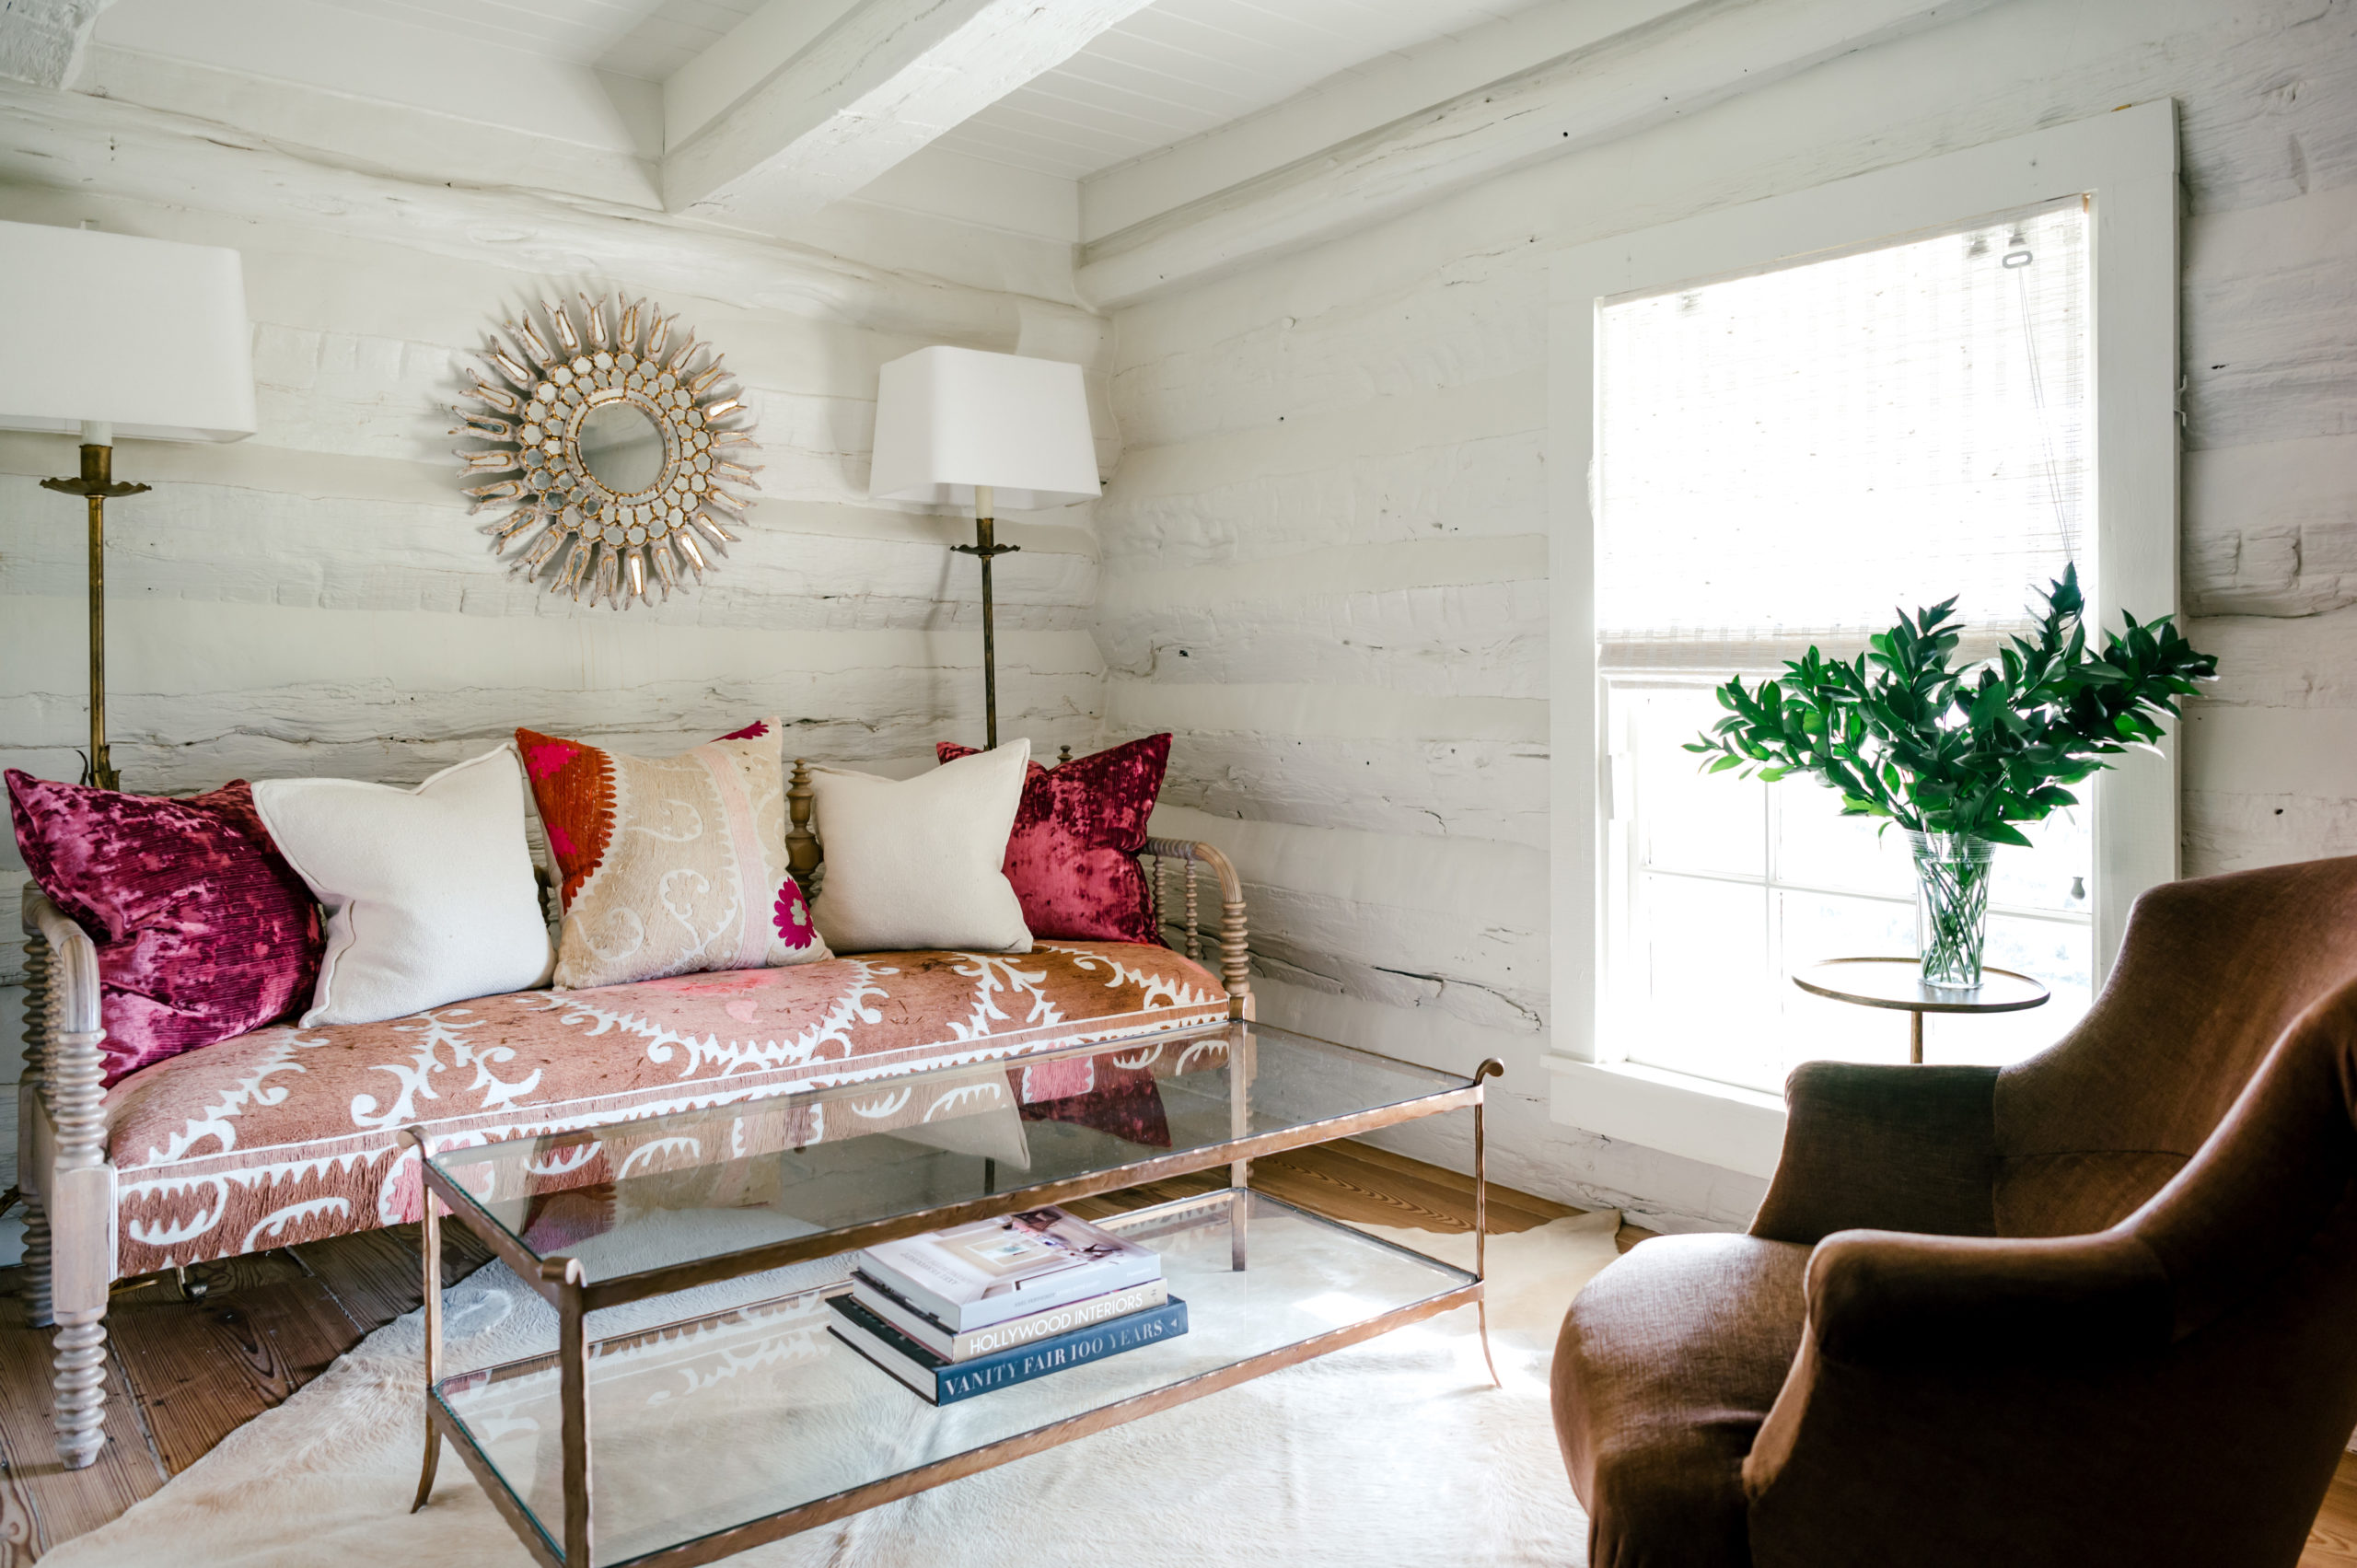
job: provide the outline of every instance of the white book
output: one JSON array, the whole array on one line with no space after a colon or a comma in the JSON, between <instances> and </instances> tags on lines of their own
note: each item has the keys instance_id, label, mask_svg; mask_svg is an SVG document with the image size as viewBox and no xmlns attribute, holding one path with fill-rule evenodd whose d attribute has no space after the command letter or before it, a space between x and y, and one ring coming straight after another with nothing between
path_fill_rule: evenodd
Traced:
<instances>
[{"instance_id":1,"label":"white book","mask_svg":"<svg viewBox=\"0 0 2357 1568\"><path fill-rule=\"evenodd\" d=\"M951 1362L961 1362L1075 1330L1165 1304L1168 1295L1167 1284L1159 1279L961 1333L954 1333L874 1280L854 1273L852 1296L871 1312L912 1341Z\"/></svg>"},{"instance_id":2,"label":"white book","mask_svg":"<svg viewBox=\"0 0 2357 1568\"><path fill-rule=\"evenodd\" d=\"M881 1244L860 1251L854 1266L953 1333L962 1333L1162 1278L1160 1258L1140 1246L1050 1206Z\"/></svg>"}]
</instances>

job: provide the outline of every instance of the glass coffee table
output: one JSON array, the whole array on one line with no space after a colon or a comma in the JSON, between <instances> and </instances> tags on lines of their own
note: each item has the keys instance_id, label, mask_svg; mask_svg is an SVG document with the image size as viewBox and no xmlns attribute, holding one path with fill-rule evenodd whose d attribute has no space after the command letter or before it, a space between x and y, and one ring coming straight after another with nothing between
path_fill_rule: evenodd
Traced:
<instances>
[{"instance_id":1,"label":"glass coffee table","mask_svg":"<svg viewBox=\"0 0 2357 1568\"><path fill-rule=\"evenodd\" d=\"M1483 1082L1500 1064L1449 1074L1248 1022L1117 1043L945 1067L564 1133L435 1152L414 1128L426 1191L558 1311L555 1352L448 1376L442 1374L438 1204L424 1205L427 1439L416 1507L425 1504L446 1436L534 1557L551 1568L700 1564L1108 1429L1465 1305L1480 1308L1485 1353ZM1161 1254L1171 1294L1189 1303L1189 1331L1170 1340L936 1409L826 1331L849 1271L786 1294L599 1341L586 1330L589 1312L832 1258L886 1240L1225 1167L1225 1187L1094 1221ZM1250 1159L1462 1109L1471 1109L1477 1266L1469 1272L1245 1188Z\"/></svg>"}]
</instances>

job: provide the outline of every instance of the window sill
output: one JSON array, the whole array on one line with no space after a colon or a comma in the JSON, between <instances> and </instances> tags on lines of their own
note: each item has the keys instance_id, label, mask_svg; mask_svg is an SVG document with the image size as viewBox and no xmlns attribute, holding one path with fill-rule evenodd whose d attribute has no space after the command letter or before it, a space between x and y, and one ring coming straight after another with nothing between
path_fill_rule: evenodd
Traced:
<instances>
[{"instance_id":1,"label":"window sill","mask_svg":"<svg viewBox=\"0 0 2357 1568\"><path fill-rule=\"evenodd\" d=\"M1781 1097L1678 1073L1626 1063L1596 1063L1551 1054L1544 1062L1554 1076L1550 1111L1554 1121L1762 1179L1773 1176L1782 1145L1786 1112Z\"/></svg>"}]
</instances>

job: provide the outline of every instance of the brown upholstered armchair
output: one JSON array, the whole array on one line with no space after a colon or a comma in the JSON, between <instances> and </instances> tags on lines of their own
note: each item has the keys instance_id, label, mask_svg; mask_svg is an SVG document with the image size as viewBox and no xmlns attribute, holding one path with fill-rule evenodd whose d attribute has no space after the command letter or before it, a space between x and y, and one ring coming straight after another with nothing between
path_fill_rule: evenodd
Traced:
<instances>
[{"instance_id":1,"label":"brown upholstered armchair","mask_svg":"<svg viewBox=\"0 0 2357 1568\"><path fill-rule=\"evenodd\" d=\"M2357 857L2316 862L2166 885L2138 901L2113 978L2082 1024L2045 1053L2005 1069L1805 1064L1789 1081L1789 1124L1779 1170L1749 1235L1664 1237L1632 1249L1580 1294L1563 1325L1554 1368L1555 1419L1574 1489L1592 1516L1593 1568L1983 1568L1994 1564L2292 1566L2357 1415Z\"/></svg>"}]
</instances>

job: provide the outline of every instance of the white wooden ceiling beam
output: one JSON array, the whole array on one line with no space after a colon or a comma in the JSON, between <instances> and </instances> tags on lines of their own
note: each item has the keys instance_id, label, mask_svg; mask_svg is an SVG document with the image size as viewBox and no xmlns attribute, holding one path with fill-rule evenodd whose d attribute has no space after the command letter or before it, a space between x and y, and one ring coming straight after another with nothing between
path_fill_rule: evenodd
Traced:
<instances>
[{"instance_id":1,"label":"white wooden ceiling beam","mask_svg":"<svg viewBox=\"0 0 2357 1568\"><path fill-rule=\"evenodd\" d=\"M811 0L775 0L667 83L666 124L698 127L666 150L663 167L664 204L674 212L691 207L774 220L816 210L853 192L981 109L1057 65L1150 0L857 0L815 36L772 16L785 6L808 13ZM692 96L751 75L741 55L749 41L763 38L784 49L741 96L717 110Z\"/></svg>"},{"instance_id":2,"label":"white wooden ceiling beam","mask_svg":"<svg viewBox=\"0 0 2357 1568\"><path fill-rule=\"evenodd\" d=\"M1442 194L1561 154L1605 143L1781 80L1840 55L1981 9L1995 0L1704 0L1585 48L1469 91L1083 245L1076 279L1082 298L1100 309L1116 308L1268 256L1300 249L1396 216Z\"/></svg>"},{"instance_id":3,"label":"white wooden ceiling beam","mask_svg":"<svg viewBox=\"0 0 2357 1568\"><path fill-rule=\"evenodd\" d=\"M73 76L97 19L111 0L8 0L0 6L0 76L52 88L65 87Z\"/></svg>"}]
</instances>

